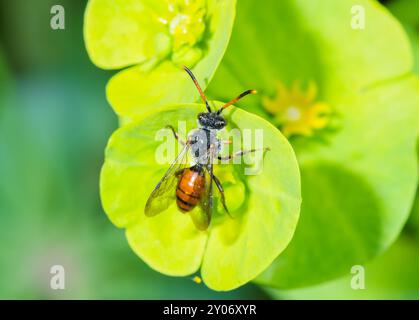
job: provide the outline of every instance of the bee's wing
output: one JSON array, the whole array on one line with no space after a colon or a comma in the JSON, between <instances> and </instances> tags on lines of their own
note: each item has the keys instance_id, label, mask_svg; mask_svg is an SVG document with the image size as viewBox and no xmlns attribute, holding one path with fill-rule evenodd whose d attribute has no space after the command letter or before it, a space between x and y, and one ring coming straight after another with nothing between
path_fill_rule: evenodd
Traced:
<instances>
[{"instance_id":1,"label":"bee's wing","mask_svg":"<svg viewBox=\"0 0 419 320\"><path fill-rule=\"evenodd\" d=\"M213 206L213 167L212 161L207 164L204 170L205 182L205 191L200 201L200 205L193 210L190 215L196 227L200 230L206 230L208 227L211 221Z\"/></svg>"},{"instance_id":2,"label":"bee's wing","mask_svg":"<svg viewBox=\"0 0 419 320\"><path fill-rule=\"evenodd\" d=\"M189 148L190 144L186 144L171 165L162 178L158 183L153 190L146 203L144 213L148 216L154 216L160 213L169 207L172 202L175 198L175 190L177 182L177 174L184 168L188 165L187 158Z\"/></svg>"}]
</instances>

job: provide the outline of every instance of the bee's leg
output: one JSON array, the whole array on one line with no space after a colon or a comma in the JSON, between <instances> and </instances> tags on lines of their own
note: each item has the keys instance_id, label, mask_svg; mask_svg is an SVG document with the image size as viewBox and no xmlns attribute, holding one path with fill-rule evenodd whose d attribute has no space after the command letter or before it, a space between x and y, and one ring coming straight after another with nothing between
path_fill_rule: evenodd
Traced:
<instances>
[{"instance_id":1,"label":"bee's leg","mask_svg":"<svg viewBox=\"0 0 419 320\"><path fill-rule=\"evenodd\" d=\"M231 217L231 216L225 202L225 197L223 188L221 183L218 178L214 175L213 176L213 180L215 183L220 193L221 197L221 202L228 215Z\"/></svg>"},{"instance_id":2,"label":"bee's leg","mask_svg":"<svg viewBox=\"0 0 419 320\"><path fill-rule=\"evenodd\" d=\"M222 143L225 144L229 144L227 145L232 144L232 141L230 140L223 140Z\"/></svg>"},{"instance_id":3,"label":"bee's leg","mask_svg":"<svg viewBox=\"0 0 419 320\"><path fill-rule=\"evenodd\" d=\"M169 125L167 125L166 128L170 129L172 132L176 140L179 142L184 146L186 144L184 140L180 138L178 134L175 130L173 126Z\"/></svg>"},{"instance_id":4,"label":"bee's leg","mask_svg":"<svg viewBox=\"0 0 419 320\"><path fill-rule=\"evenodd\" d=\"M218 156L218 160L230 160L239 156L242 156L246 154L251 153L258 151L268 151L271 149L269 147L265 148L259 149L241 150L227 156Z\"/></svg>"}]
</instances>

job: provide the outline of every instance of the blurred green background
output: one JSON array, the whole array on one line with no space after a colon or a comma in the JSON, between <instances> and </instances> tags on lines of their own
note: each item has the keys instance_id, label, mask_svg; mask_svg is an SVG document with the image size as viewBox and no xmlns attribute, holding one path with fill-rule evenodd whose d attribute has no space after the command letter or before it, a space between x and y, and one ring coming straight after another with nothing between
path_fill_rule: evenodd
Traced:
<instances>
[{"instance_id":1,"label":"blurred green background","mask_svg":"<svg viewBox=\"0 0 419 320\"><path fill-rule=\"evenodd\" d=\"M129 248L122 230L117 230L108 220L101 208L98 191L98 180L106 141L117 125L117 120L105 99L105 85L111 74L95 67L87 57L82 36L83 14L86 2L79 0L37 0L36 4L26 0L0 1L0 283L0 298L5 299L176 299L201 298L214 299L327 298L419 298L419 205L415 209L399 240L390 250L367 266L368 277L365 290L351 291L348 277L315 287L289 291L276 291L249 284L237 290L226 293L214 292L188 278L175 278L163 276L147 267ZM412 41L417 63L419 54L419 13L409 9L409 0L384 1L404 25ZM50 267L56 264L63 265L66 272L66 290L51 290L50 285ZM50 25L50 9L56 3L65 7L65 30L51 30ZM415 70L419 74L418 63Z\"/></svg>"}]
</instances>

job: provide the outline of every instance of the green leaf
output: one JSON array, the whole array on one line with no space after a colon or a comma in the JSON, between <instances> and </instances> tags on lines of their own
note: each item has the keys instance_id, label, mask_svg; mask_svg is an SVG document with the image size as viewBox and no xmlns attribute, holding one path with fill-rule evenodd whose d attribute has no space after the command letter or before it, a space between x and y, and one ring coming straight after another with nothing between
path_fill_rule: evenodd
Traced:
<instances>
[{"instance_id":1,"label":"green leaf","mask_svg":"<svg viewBox=\"0 0 419 320\"><path fill-rule=\"evenodd\" d=\"M418 16L419 8L419 2L415 1L403 0L399 0L397 1L392 1L388 3L388 8L403 25L411 42L413 52L414 60L414 64L413 71L419 76L419 14Z\"/></svg>"},{"instance_id":2,"label":"green leaf","mask_svg":"<svg viewBox=\"0 0 419 320\"><path fill-rule=\"evenodd\" d=\"M289 0L279 1L271 0L265 1L263 6L255 6L251 0L242 0L238 6L235 26L228 49L212 83L210 89L224 97L228 92L226 88L254 87L256 82L260 93L273 94L277 80L290 84L296 80L306 81L313 80L319 85L321 99L326 96L329 100L340 97L348 92L354 92L381 81L402 75L411 71L412 61L408 39L399 23L382 7L374 1L362 0L363 1L347 0L340 1L324 0L318 2L307 0L293 1ZM357 5L361 5L365 8L366 26L364 30L351 29L351 8ZM256 99L252 105L245 104L255 110L260 109ZM342 38L347 43L351 45L342 45ZM386 30L386 36L382 37L382 30ZM272 25L276 26L273 33Z\"/></svg>"},{"instance_id":3,"label":"green leaf","mask_svg":"<svg viewBox=\"0 0 419 320\"><path fill-rule=\"evenodd\" d=\"M158 9L154 7L152 1L142 0L90 0L86 8L84 30L85 41L87 50L92 61L99 67L105 69L116 69L125 67L143 62L159 54L157 34L165 34L165 25L159 22L158 17L164 9L164 1L157 2Z\"/></svg>"},{"instance_id":4,"label":"green leaf","mask_svg":"<svg viewBox=\"0 0 419 320\"><path fill-rule=\"evenodd\" d=\"M419 191L417 191L414 204L409 218L408 225L409 226L411 226L415 231L419 233Z\"/></svg>"},{"instance_id":5,"label":"green leaf","mask_svg":"<svg viewBox=\"0 0 419 320\"><path fill-rule=\"evenodd\" d=\"M107 97L117 114L123 117L132 118L169 103L189 103L195 101L199 95L181 67L186 64L196 75L204 89L212 77L226 49L232 29L235 13L236 0L157 1L146 0L116 1L90 0L86 10L84 31L87 50L93 62L101 68L114 69L131 66L112 77L107 87ZM163 24L160 20L168 15L169 3L174 3L176 8L182 7L181 15L173 17L171 21L177 21L178 17L187 17L192 24L186 26L186 33L173 33L172 28L173 23ZM202 10L197 13L195 8L202 6ZM205 14L202 18L198 13L203 10ZM179 47L179 41L187 41ZM178 38L186 35L192 38Z\"/></svg>"},{"instance_id":6,"label":"green leaf","mask_svg":"<svg viewBox=\"0 0 419 320\"><path fill-rule=\"evenodd\" d=\"M417 170L415 148L419 125L417 106L419 102L419 81L410 75L412 60L407 38L399 24L378 3L367 1L266 1L263 6L254 6L253 1L242 0L238 7L236 22L229 48L209 89L210 95L223 100L227 93L241 87L256 87L262 98L274 96L277 81L289 86L296 81L304 83L314 81L319 89L318 101L328 104L335 112L333 126L311 138L297 137L291 139L301 169L303 198L300 221L294 237L289 246L257 280L259 283L284 288L304 286L325 281L348 272L352 265L364 262L383 251L395 240L407 218L417 184ZM366 26L364 30L351 29L351 7L361 5L365 8ZM264 110L261 98L254 97L248 104L250 110L270 120L275 120ZM272 25L276 25L275 32L270 32ZM382 37L382 30L386 30L386 37Z\"/></svg>"},{"instance_id":7,"label":"green leaf","mask_svg":"<svg viewBox=\"0 0 419 320\"><path fill-rule=\"evenodd\" d=\"M154 155L163 141L156 140L156 133L167 125L171 125L177 128L179 119L186 122L186 131L180 134L184 136L187 131L196 127L196 114L205 108L201 105L178 105L163 108L150 115L118 129L110 138L101 175L101 197L103 206L108 216L116 226L127 229L127 236L130 246L145 262L158 271L170 275L187 275L196 272L202 264L201 273L206 285L215 290L231 290L251 280L267 267L285 248L291 239L299 217L300 197L300 188L298 167L292 148L278 130L261 118L239 109L233 109L225 113L229 123L228 128L250 129L254 136L256 128L263 130L263 145L272 149L265 153L262 160L263 170L257 175L244 175L247 165L216 165L216 173L224 187L228 207L233 218L228 217L220 207L218 191L214 191L216 211L208 230L203 232L196 229L188 215L179 212L175 203L162 213L154 217L145 217L144 207L149 195L168 167L168 163L158 164ZM171 132L166 141L175 142Z\"/></svg>"},{"instance_id":8,"label":"green leaf","mask_svg":"<svg viewBox=\"0 0 419 320\"><path fill-rule=\"evenodd\" d=\"M415 198L408 221L406 227L411 229L415 232L419 234L419 184L418 182L418 187L416 191L416 195ZM417 149L417 153L418 165L419 167L419 140L418 138Z\"/></svg>"},{"instance_id":9,"label":"green leaf","mask_svg":"<svg viewBox=\"0 0 419 320\"><path fill-rule=\"evenodd\" d=\"M403 25L409 37L412 47L414 60L414 64L413 71L419 76L419 14L418 16L419 8L419 2L414 2L407 0L399 0L397 1L392 1L388 4L388 8L398 19ZM410 227L411 225L415 230L419 230L419 191L417 191L415 200L408 223ZM418 142L418 149L417 147L418 158L419 160L419 140Z\"/></svg>"},{"instance_id":10,"label":"green leaf","mask_svg":"<svg viewBox=\"0 0 419 320\"><path fill-rule=\"evenodd\" d=\"M364 266L364 289L353 289L351 285L353 281L358 282L361 275L358 269L351 273L348 269L347 276L315 286L305 288L289 290L268 290L272 297L280 299L314 299L318 300L329 299L335 300L346 299L390 300L403 299L419 299L419 277L417 273L419 266L419 252L417 249L417 243L418 239L404 235L382 255L373 260Z\"/></svg>"}]
</instances>

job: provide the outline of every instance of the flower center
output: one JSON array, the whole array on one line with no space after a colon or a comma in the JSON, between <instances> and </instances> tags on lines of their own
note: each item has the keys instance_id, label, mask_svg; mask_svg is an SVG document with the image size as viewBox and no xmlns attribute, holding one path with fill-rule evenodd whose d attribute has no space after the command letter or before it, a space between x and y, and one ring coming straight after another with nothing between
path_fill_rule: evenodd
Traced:
<instances>
[{"instance_id":1,"label":"flower center","mask_svg":"<svg viewBox=\"0 0 419 320\"><path fill-rule=\"evenodd\" d=\"M301 116L301 112L300 111L297 107L293 106L289 106L286 112L286 115L289 121L296 121L300 120Z\"/></svg>"},{"instance_id":2,"label":"flower center","mask_svg":"<svg viewBox=\"0 0 419 320\"><path fill-rule=\"evenodd\" d=\"M311 136L317 131L326 127L330 122L332 110L328 104L316 100L317 92L317 87L314 82L310 82L306 90L302 89L298 82L294 82L290 89L286 88L283 83L279 82L276 88L276 92L274 98L264 97L262 100L263 107L273 116L273 123L279 127L284 134L288 137L295 135Z\"/></svg>"},{"instance_id":3,"label":"flower center","mask_svg":"<svg viewBox=\"0 0 419 320\"><path fill-rule=\"evenodd\" d=\"M201 57L202 53L200 48L196 47L203 37L205 29L206 3L204 0L170 0L168 3L167 11L158 18L160 22L167 26L169 34L172 40L172 59L176 63L185 63L190 66L195 63Z\"/></svg>"},{"instance_id":4,"label":"flower center","mask_svg":"<svg viewBox=\"0 0 419 320\"><path fill-rule=\"evenodd\" d=\"M171 21L169 27L170 32L172 35L181 34L187 34L188 32L188 26L191 22L191 20L189 16L184 14L178 13Z\"/></svg>"}]
</instances>

